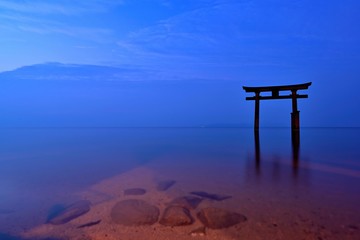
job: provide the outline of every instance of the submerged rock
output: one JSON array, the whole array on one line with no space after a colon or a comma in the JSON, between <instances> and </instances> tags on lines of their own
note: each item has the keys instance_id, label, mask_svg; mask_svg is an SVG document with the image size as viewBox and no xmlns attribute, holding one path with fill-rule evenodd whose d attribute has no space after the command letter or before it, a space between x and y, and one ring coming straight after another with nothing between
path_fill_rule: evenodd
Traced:
<instances>
[{"instance_id":1,"label":"submerged rock","mask_svg":"<svg viewBox=\"0 0 360 240\"><path fill-rule=\"evenodd\" d=\"M198 205L202 202L203 199L198 197L192 196L182 196L184 197L179 197L175 199L168 204L171 206L180 206L189 209L196 209Z\"/></svg>"},{"instance_id":2,"label":"submerged rock","mask_svg":"<svg viewBox=\"0 0 360 240\"><path fill-rule=\"evenodd\" d=\"M90 202L86 200L82 200L68 206L56 213L48 219L47 223L53 224L56 225L64 224L86 213L90 210L90 206L91 204Z\"/></svg>"},{"instance_id":3,"label":"submerged rock","mask_svg":"<svg viewBox=\"0 0 360 240\"><path fill-rule=\"evenodd\" d=\"M125 225L129 226L150 225L156 223L159 217L159 210L157 207L150 204L142 200L130 199L128 200L120 201L112 208L111 212L111 216L112 220L116 223Z\"/></svg>"},{"instance_id":4,"label":"submerged rock","mask_svg":"<svg viewBox=\"0 0 360 240\"><path fill-rule=\"evenodd\" d=\"M132 189L128 189L124 190L124 195L144 195L146 192L146 190L141 188L130 188Z\"/></svg>"},{"instance_id":5,"label":"submerged rock","mask_svg":"<svg viewBox=\"0 0 360 240\"><path fill-rule=\"evenodd\" d=\"M94 221L83 224L77 227L77 228L81 228L90 227L98 224L102 221L100 220L96 220L98 221Z\"/></svg>"},{"instance_id":6,"label":"submerged rock","mask_svg":"<svg viewBox=\"0 0 360 240\"><path fill-rule=\"evenodd\" d=\"M158 191L165 191L169 189L171 187L177 182L173 180L165 180L167 181L162 181L158 183L157 188Z\"/></svg>"},{"instance_id":7,"label":"submerged rock","mask_svg":"<svg viewBox=\"0 0 360 240\"><path fill-rule=\"evenodd\" d=\"M246 221L247 219L244 215L217 208L211 207L203 209L197 214L198 219L207 227L214 229L216 229L227 228L242 222Z\"/></svg>"},{"instance_id":8,"label":"submerged rock","mask_svg":"<svg viewBox=\"0 0 360 240\"><path fill-rule=\"evenodd\" d=\"M189 210L185 208L178 206L171 206L166 208L162 217L159 223L166 226L180 226L193 224L194 220L191 215Z\"/></svg>"},{"instance_id":9,"label":"submerged rock","mask_svg":"<svg viewBox=\"0 0 360 240\"><path fill-rule=\"evenodd\" d=\"M228 195L213 194L201 191L193 191L195 192L190 192L191 194L206 198L213 200L220 201L233 197Z\"/></svg>"}]
</instances>

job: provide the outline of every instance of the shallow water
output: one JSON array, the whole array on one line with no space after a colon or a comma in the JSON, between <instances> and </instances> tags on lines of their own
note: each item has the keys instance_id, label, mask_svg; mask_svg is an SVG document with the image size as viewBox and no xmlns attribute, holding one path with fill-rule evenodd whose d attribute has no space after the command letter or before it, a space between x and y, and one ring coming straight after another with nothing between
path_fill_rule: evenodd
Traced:
<instances>
[{"instance_id":1,"label":"shallow water","mask_svg":"<svg viewBox=\"0 0 360 240\"><path fill-rule=\"evenodd\" d=\"M176 180L176 185L168 192L169 198L193 191L201 191L230 195L231 199L217 203L217 206L245 214L249 220L243 227L232 232L220 232L232 238L245 237L249 239L262 239L269 236L281 239L289 239L294 233L301 239L356 239L360 233L360 212L358 204L360 200L360 149L358 144L359 128L302 128L299 136L292 137L289 128L262 128L257 136L251 128L33 128L23 129L1 129L0 164L0 237L20 236L45 222L50 213L50 209L59 204L65 205L81 199L81 193L107 179L134 172L139 168L149 170L154 182L165 179ZM141 175L130 175L126 178L141 185ZM143 186L129 186L130 187L149 187L149 181L144 177Z\"/></svg>"}]
</instances>

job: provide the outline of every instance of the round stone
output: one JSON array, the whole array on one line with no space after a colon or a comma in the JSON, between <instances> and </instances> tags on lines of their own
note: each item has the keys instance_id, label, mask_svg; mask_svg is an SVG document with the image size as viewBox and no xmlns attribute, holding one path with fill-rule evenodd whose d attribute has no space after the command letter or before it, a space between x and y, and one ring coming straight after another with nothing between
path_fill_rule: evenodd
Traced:
<instances>
[{"instance_id":1,"label":"round stone","mask_svg":"<svg viewBox=\"0 0 360 240\"><path fill-rule=\"evenodd\" d=\"M150 204L142 200L132 199L122 201L118 202L111 210L111 218L115 223L129 226L150 225L156 223L159 217L159 210L157 207Z\"/></svg>"},{"instance_id":2,"label":"round stone","mask_svg":"<svg viewBox=\"0 0 360 240\"><path fill-rule=\"evenodd\" d=\"M197 214L198 219L207 227L214 229L216 229L227 228L242 222L246 221L247 219L244 215L237 213L217 208L211 207L203 209Z\"/></svg>"},{"instance_id":3,"label":"round stone","mask_svg":"<svg viewBox=\"0 0 360 240\"><path fill-rule=\"evenodd\" d=\"M189 225L193 223L194 221L188 209L182 207L176 206L171 206L166 208L162 217L159 223L166 226L178 226Z\"/></svg>"}]
</instances>

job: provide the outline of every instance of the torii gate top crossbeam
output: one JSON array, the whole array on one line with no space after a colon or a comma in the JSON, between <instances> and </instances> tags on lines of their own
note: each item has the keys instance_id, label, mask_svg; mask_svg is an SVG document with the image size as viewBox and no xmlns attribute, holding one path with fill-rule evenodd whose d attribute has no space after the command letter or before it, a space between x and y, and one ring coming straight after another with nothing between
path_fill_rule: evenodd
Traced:
<instances>
[{"instance_id":1,"label":"torii gate top crossbeam","mask_svg":"<svg viewBox=\"0 0 360 240\"><path fill-rule=\"evenodd\" d=\"M280 99L290 99L294 97L293 94L287 95L279 95L280 90L281 91L289 91L294 92L296 93L298 89L299 90L308 89L308 88L312 83L310 82L306 82L308 83L291 85L271 86L251 87L249 87L243 86L243 89L247 92L254 92L257 96L250 97L246 97L246 100L261 100ZM306 98L309 96L306 94L296 94L294 98ZM261 91L262 92L272 92L272 96L260 96Z\"/></svg>"}]
</instances>

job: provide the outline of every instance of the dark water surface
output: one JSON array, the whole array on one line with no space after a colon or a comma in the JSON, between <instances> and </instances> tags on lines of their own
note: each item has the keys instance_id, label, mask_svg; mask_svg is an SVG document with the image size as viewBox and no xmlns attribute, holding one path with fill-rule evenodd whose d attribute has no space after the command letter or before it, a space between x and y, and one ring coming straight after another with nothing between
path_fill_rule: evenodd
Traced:
<instances>
[{"instance_id":1,"label":"dark water surface","mask_svg":"<svg viewBox=\"0 0 360 240\"><path fill-rule=\"evenodd\" d=\"M253 129L241 128L42 128L1 129L0 162L0 233L16 236L27 230L45 222L50 208L57 204L71 203L79 197L75 194L98 182L116 175L123 174L139 167L145 167L151 170L156 178L173 178L184 191L205 191L215 193L221 193L233 196L228 206L244 213L257 224L269 225L277 227L283 225L285 229L291 229L300 223L308 226L307 231L319 232L318 237L326 239L356 239L360 234L360 161L359 128L303 128L297 141L293 142L289 128L268 128L260 129L259 135L254 135Z\"/></svg>"}]
</instances>

